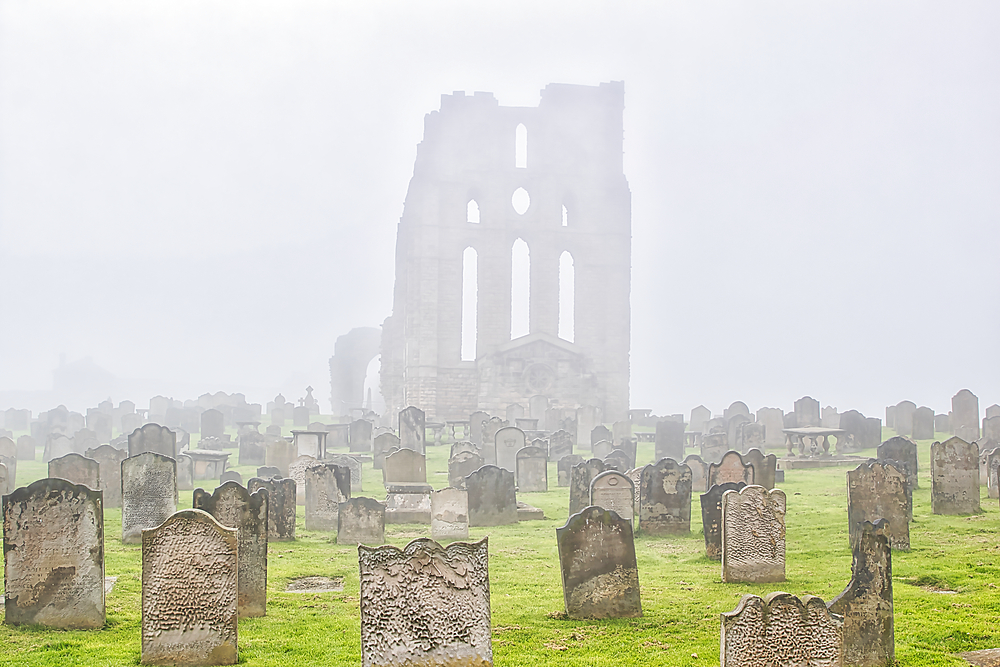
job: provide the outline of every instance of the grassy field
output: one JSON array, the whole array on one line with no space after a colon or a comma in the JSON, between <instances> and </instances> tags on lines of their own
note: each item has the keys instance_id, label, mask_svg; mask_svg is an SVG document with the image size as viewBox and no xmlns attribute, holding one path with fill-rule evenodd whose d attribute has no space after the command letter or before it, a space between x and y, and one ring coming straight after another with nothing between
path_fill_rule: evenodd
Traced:
<instances>
[{"instance_id":1,"label":"grassy field","mask_svg":"<svg viewBox=\"0 0 1000 667\"><path fill-rule=\"evenodd\" d=\"M519 495L519 499L543 509L548 519L506 527L470 529L470 540L489 535L494 660L498 666L581 665L638 665L703 666L719 664L719 613L732 610L742 595L780 590L832 599L849 581L851 560L846 525L846 467L789 471L782 488L787 494L787 582L775 585L721 584L719 563L705 558L697 493L692 508L692 533L687 537L653 538L638 536L636 542L644 617L636 619L601 621L565 621L554 530L566 521L569 491L556 487L555 463L550 464L550 492ZM954 653L1000 646L1000 513L997 500L988 500L983 486L983 514L950 518L930 514L929 441L920 442L920 488L914 492L914 522L911 526L912 551L893 554L896 656L900 665L964 665ZM358 665L360 661L357 548L336 545L335 534L304 531L300 509L297 542L270 545L267 617L239 621L240 664L267 666ZM140 547L120 544L120 509L106 510L106 574L118 579L107 599L107 626L101 631L58 631L35 627L0 627L0 665L116 666L138 664L140 656ZM285 593L289 580L309 574L344 578L343 593ZM447 446L428 448L428 481L438 489L447 485ZM429 535L429 526L388 526L387 542L403 547L410 539ZM382 498L381 472L366 464L361 495ZM19 462L18 485L46 476L43 463ZM639 445L639 464L653 461L652 444ZM181 492L181 507L191 507L191 491ZM246 481L255 468L238 467Z\"/></svg>"}]
</instances>

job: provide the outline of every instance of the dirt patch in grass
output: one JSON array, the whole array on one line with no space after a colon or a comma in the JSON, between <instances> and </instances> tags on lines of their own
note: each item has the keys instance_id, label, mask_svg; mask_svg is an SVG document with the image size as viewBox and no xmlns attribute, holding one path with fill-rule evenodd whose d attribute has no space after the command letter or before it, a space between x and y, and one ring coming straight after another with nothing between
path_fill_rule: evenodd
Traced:
<instances>
[{"instance_id":1,"label":"dirt patch in grass","mask_svg":"<svg viewBox=\"0 0 1000 667\"><path fill-rule=\"evenodd\" d=\"M989 649L963 653L957 654L964 659L971 665L978 667L1000 667L1000 648Z\"/></svg>"},{"instance_id":2,"label":"dirt patch in grass","mask_svg":"<svg viewBox=\"0 0 1000 667\"><path fill-rule=\"evenodd\" d=\"M289 582L286 587L286 592L301 593L342 592L344 587L343 581L343 577L306 576L294 579Z\"/></svg>"}]
</instances>

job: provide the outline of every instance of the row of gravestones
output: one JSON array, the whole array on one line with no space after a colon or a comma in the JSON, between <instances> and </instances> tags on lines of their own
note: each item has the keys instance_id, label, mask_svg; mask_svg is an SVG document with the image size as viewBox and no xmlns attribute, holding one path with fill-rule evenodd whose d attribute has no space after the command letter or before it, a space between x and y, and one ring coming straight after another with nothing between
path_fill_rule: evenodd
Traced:
<instances>
[{"instance_id":1,"label":"row of gravestones","mask_svg":"<svg viewBox=\"0 0 1000 667\"><path fill-rule=\"evenodd\" d=\"M947 414L937 414L929 407L918 407L911 401L905 400L893 406L886 407L886 426L895 430L899 435L912 437L918 440L935 438L935 432L952 434L968 442L976 441L986 433L986 424L980 429L979 398L966 388L952 396L952 410ZM986 409L985 419L1000 418L1000 405L992 405Z\"/></svg>"}]
</instances>

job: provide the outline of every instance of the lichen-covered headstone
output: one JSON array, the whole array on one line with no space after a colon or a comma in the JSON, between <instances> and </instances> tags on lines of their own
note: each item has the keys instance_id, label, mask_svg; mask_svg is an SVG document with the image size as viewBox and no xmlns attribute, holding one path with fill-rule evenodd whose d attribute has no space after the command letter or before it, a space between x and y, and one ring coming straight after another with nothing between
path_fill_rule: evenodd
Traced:
<instances>
[{"instance_id":1,"label":"lichen-covered headstone","mask_svg":"<svg viewBox=\"0 0 1000 667\"><path fill-rule=\"evenodd\" d=\"M931 501L933 514L950 515L973 514L980 512L979 453L977 444L967 442L956 436L942 443L934 442L931 446L931 474L932 480Z\"/></svg>"},{"instance_id":2,"label":"lichen-covered headstone","mask_svg":"<svg viewBox=\"0 0 1000 667\"><path fill-rule=\"evenodd\" d=\"M557 486L562 487L569 487L572 468L577 465L584 462L583 457L575 454L571 454L558 459L557 464Z\"/></svg>"},{"instance_id":3,"label":"lichen-covered headstone","mask_svg":"<svg viewBox=\"0 0 1000 667\"><path fill-rule=\"evenodd\" d=\"M268 493L268 542L285 541L295 541L296 505L296 485L294 480L290 478L271 477L267 479L258 478L250 478L247 488L251 495L260 489L266 489Z\"/></svg>"},{"instance_id":4,"label":"lichen-covered headstone","mask_svg":"<svg viewBox=\"0 0 1000 667\"><path fill-rule=\"evenodd\" d=\"M490 465L485 465L466 477L465 487L468 493L469 519L469 526L495 526L513 524L518 522L514 477L514 473L505 469Z\"/></svg>"},{"instance_id":5,"label":"lichen-covered headstone","mask_svg":"<svg viewBox=\"0 0 1000 667\"><path fill-rule=\"evenodd\" d=\"M709 464L708 483L709 487L727 482L743 482L748 485L754 484L755 478L754 468L744 460L742 454L731 449L723 455L720 462Z\"/></svg>"},{"instance_id":6,"label":"lichen-covered headstone","mask_svg":"<svg viewBox=\"0 0 1000 667\"><path fill-rule=\"evenodd\" d=\"M909 525L911 510L907 489L906 475L895 462L870 460L847 472L848 492L848 518L850 543L856 544L861 535L860 531L863 524L886 520L888 524L885 531L894 550L910 550Z\"/></svg>"},{"instance_id":7,"label":"lichen-covered headstone","mask_svg":"<svg viewBox=\"0 0 1000 667\"><path fill-rule=\"evenodd\" d=\"M444 547L430 539L416 539L401 550L393 546L370 547L359 546L362 667L410 667L420 665L463 665L485 667L492 665L491 622L487 538L475 543L456 542Z\"/></svg>"},{"instance_id":8,"label":"lichen-covered headstone","mask_svg":"<svg viewBox=\"0 0 1000 667\"><path fill-rule=\"evenodd\" d=\"M121 507L121 463L127 456L127 451L116 448L110 445L102 445L94 449L87 449L86 457L97 461L99 466L99 487L104 493L104 507Z\"/></svg>"},{"instance_id":9,"label":"lichen-covered headstone","mask_svg":"<svg viewBox=\"0 0 1000 667\"><path fill-rule=\"evenodd\" d=\"M786 500L784 492L779 489L769 490L757 485L749 485L738 491L730 490L723 493L722 510L722 580L726 583L770 583L785 581L785 522Z\"/></svg>"},{"instance_id":10,"label":"lichen-covered headstone","mask_svg":"<svg viewBox=\"0 0 1000 667\"><path fill-rule=\"evenodd\" d=\"M160 526L142 531L142 594L141 663L152 665L228 665L237 663L238 579L238 529L225 527L207 512L192 509L175 513Z\"/></svg>"},{"instance_id":11,"label":"lichen-covered headstone","mask_svg":"<svg viewBox=\"0 0 1000 667\"><path fill-rule=\"evenodd\" d=\"M706 550L706 556L712 560L721 560L722 554L722 497L727 490L739 491L747 485L742 482L727 482L722 484L714 486L705 493L700 495L700 501Z\"/></svg>"},{"instance_id":12,"label":"lichen-covered headstone","mask_svg":"<svg viewBox=\"0 0 1000 667\"><path fill-rule=\"evenodd\" d=\"M573 467L570 472L569 511L570 517L590 505L590 484L597 475L605 471L605 466L602 460L592 458Z\"/></svg>"},{"instance_id":13,"label":"lichen-covered headstone","mask_svg":"<svg viewBox=\"0 0 1000 667\"><path fill-rule=\"evenodd\" d=\"M401 448L411 449L420 453L425 454L425 432L426 420L424 411L414 406L410 406L399 412L398 430Z\"/></svg>"},{"instance_id":14,"label":"lichen-covered headstone","mask_svg":"<svg viewBox=\"0 0 1000 667\"><path fill-rule=\"evenodd\" d=\"M537 446L528 446L519 450L516 455L516 481L518 490L522 492L544 492L548 490L547 479L547 471L548 457L545 449Z\"/></svg>"},{"instance_id":15,"label":"lichen-covered headstone","mask_svg":"<svg viewBox=\"0 0 1000 667\"><path fill-rule=\"evenodd\" d=\"M450 458L448 464L448 470L449 486L458 488L464 487L465 481L465 477L484 465L484 459L473 451L461 450Z\"/></svg>"},{"instance_id":16,"label":"lichen-covered headstone","mask_svg":"<svg viewBox=\"0 0 1000 667\"><path fill-rule=\"evenodd\" d=\"M168 428L154 423L148 423L132 432L128 437L128 453L130 458L146 452L152 452L171 458L175 458L178 452L175 432Z\"/></svg>"},{"instance_id":17,"label":"lichen-covered headstone","mask_svg":"<svg viewBox=\"0 0 1000 667\"><path fill-rule=\"evenodd\" d=\"M747 482L763 486L768 489L773 489L775 485L777 458L774 454L765 454L760 448L750 448L743 456L744 463L753 467L753 478L752 482Z\"/></svg>"},{"instance_id":18,"label":"lichen-covered headstone","mask_svg":"<svg viewBox=\"0 0 1000 667\"><path fill-rule=\"evenodd\" d=\"M350 470L335 464L316 462L305 469L305 529L310 530L319 530L328 531L337 530L339 505L351 498Z\"/></svg>"},{"instance_id":19,"label":"lichen-covered headstone","mask_svg":"<svg viewBox=\"0 0 1000 667\"><path fill-rule=\"evenodd\" d=\"M446 540L467 539L469 534L469 526L468 491L463 488L448 487L431 493L431 533L433 539L439 541Z\"/></svg>"},{"instance_id":20,"label":"lichen-covered headstone","mask_svg":"<svg viewBox=\"0 0 1000 667\"><path fill-rule=\"evenodd\" d=\"M591 482L589 505L615 511L621 518L632 522L635 512L634 505L635 491L633 481L623 473L613 470L609 470L598 474Z\"/></svg>"},{"instance_id":21,"label":"lichen-covered headstone","mask_svg":"<svg viewBox=\"0 0 1000 667\"><path fill-rule=\"evenodd\" d=\"M5 570L5 623L9 625L35 624L66 629L84 629L101 628L105 621L104 556L104 530L102 492L61 479L47 478L17 489L2 499Z\"/></svg>"},{"instance_id":22,"label":"lichen-covered headstone","mask_svg":"<svg viewBox=\"0 0 1000 667\"><path fill-rule=\"evenodd\" d=\"M385 506L376 500L365 497L355 497L340 504L338 509L337 544L352 545L362 544L377 545L384 543L385 525Z\"/></svg>"},{"instance_id":23,"label":"lichen-covered headstone","mask_svg":"<svg viewBox=\"0 0 1000 667\"><path fill-rule=\"evenodd\" d=\"M617 618L638 617L642 615L637 563L631 522L604 508L591 506L569 517L566 524L556 530L566 615L572 618Z\"/></svg>"},{"instance_id":24,"label":"lichen-covered headstone","mask_svg":"<svg viewBox=\"0 0 1000 667\"><path fill-rule=\"evenodd\" d=\"M875 524L865 521L858 528L858 538L852 548L852 578L845 590L827 605L830 611L843 617L843 655L845 664L857 667L882 667L895 664L894 641L894 616L892 586L891 551L884 519Z\"/></svg>"},{"instance_id":25,"label":"lichen-covered headstone","mask_svg":"<svg viewBox=\"0 0 1000 667\"><path fill-rule=\"evenodd\" d=\"M83 485L95 490L100 490L100 465L97 461L75 453L71 453L48 461L48 477L66 479L74 484Z\"/></svg>"},{"instance_id":26,"label":"lichen-covered headstone","mask_svg":"<svg viewBox=\"0 0 1000 667\"><path fill-rule=\"evenodd\" d=\"M810 595L800 599L788 593L774 591L765 598L745 594L734 611L721 614L721 632L720 661L722 667L843 667L843 617L830 612L822 599Z\"/></svg>"},{"instance_id":27,"label":"lichen-covered headstone","mask_svg":"<svg viewBox=\"0 0 1000 667\"><path fill-rule=\"evenodd\" d=\"M645 466L641 471L639 490L639 530L650 535L683 534L690 532L690 522L692 490L692 474L690 468L669 458L664 458L654 464Z\"/></svg>"},{"instance_id":28,"label":"lichen-covered headstone","mask_svg":"<svg viewBox=\"0 0 1000 667\"><path fill-rule=\"evenodd\" d=\"M708 490L708 470L709 464L704 461L700 456L692 454L686 457L683 462L686 465L692 470L692 492L704 492Z\"/></svg>"},{"instance_id":29,"label":"lichen-covered headstone","mask_svg":"<svg viewBox=\"0 0 1000 667\"><path fill-rule=\"evenodd\" d=\"M177 501L176 462L172 458L153 452L145 452L122 460L121 466L122 488L122 542L127 543L140 543L142 539L142 530L157 527L176 511Z\"/></svg>"},{"instance_id":30,"label":"lichen-covered headstone","mask_svg":"<svg viewBox=\"0 0 1000 667\"><path fill-rule=\"evenodd\" d=\"M895 436L877 446L877 459L882 460L898 461L903 467L911 489L919 488L918 477L917 448L915 443L907 438L900 436Z\"/></svg>"}]
</instances>

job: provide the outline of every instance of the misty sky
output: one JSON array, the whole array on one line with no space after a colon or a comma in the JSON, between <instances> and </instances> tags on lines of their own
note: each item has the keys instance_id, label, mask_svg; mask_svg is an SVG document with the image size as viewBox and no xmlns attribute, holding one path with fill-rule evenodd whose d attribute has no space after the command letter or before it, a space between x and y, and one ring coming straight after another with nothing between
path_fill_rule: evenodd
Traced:
<instances>
[{"instance_id":1,"label":"misty sky","mask_svg":"<svg viewBox=\"0 0 1000 667\"><path fill-rule=\"evenodd\" d=\"M625 166L633 201L632 404L666 414L705 404L717 413L734 400L786 408L805 393L827 404L881 416L884 405L906 399L946 412L957 389L970 387L984 407L1000 400L1000 2L465 2L445 3L168 1L66 2L7 0L0 4L0 391L48 389L62 353L69 362L87 357L120 378L147 380L178 399L218 390L243 391L251 401L267 401L279 390L296 399L310 382L324 401L330 392L327 365L336 337L357 326L377 326L390 314L395 233L425 116L451 90L492 91L503 106L535 106L545 84L625 80Z\"/></svg>"}]
</instances>

